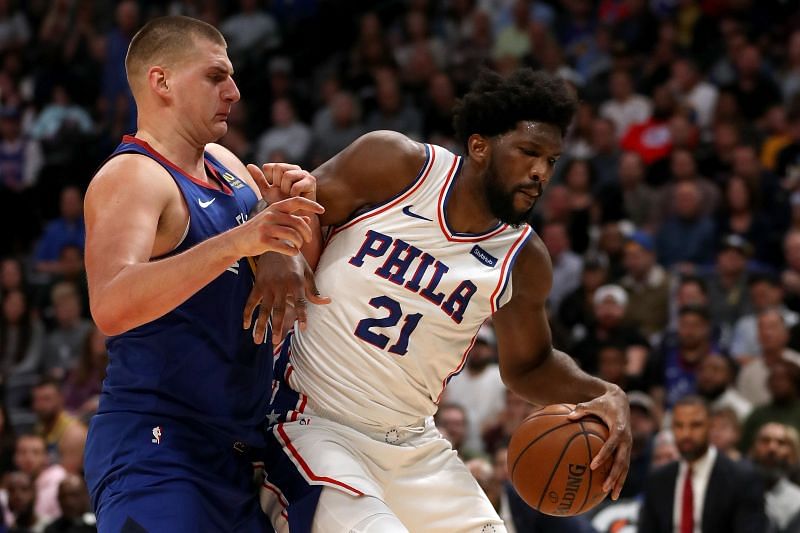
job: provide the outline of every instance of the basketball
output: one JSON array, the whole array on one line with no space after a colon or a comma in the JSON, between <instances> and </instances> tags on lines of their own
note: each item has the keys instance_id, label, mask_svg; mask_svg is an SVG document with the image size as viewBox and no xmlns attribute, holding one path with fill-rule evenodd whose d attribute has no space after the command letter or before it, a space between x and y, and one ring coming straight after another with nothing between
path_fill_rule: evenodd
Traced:
<instances>
[{"instance_id":1,"label":"basketball","mask_svg":"<svg viewBox=\"0 0 800 533\"><path fill-rule=\"evenodd\" d=\"M556 516L573 516L587 511L602 501L605 496L602 487L610 469L611 461L607 462L595 471L590 470L591 462L609 436L608 428L598 417L590 416L573 421L566 418L575 406L571 404L554 404L536 410L514 431L508 447L507 459L509 476L517 492L527 504L545 514Z\"/></svg>"}]
</instances>

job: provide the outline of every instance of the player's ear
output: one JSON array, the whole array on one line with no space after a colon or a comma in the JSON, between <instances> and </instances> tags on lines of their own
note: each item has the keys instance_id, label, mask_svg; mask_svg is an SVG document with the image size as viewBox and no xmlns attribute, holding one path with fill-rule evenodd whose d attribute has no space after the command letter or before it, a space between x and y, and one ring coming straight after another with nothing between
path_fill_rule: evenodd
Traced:
<instances>
[{"instance_id":1,"label":"player's ear","mask_svg":"<svg viewBox=\"0 0 800 533\"><path fill-rule=\"evenodd\" d=\"M478 134L471 134L467 141L468 155L479 164L483 164L489 160L491 146L488 138Z\"/></svg>"},{"instance_id":2,"label":"player's ear","mask_svg":"<svg viewBox=\"0 0 800 533\"><path fill-rule=\"evenodd\" d=\"M165 97L169 92L169 87L167 77L167 73L162 66L152 66L148 71L148 83L151 89L157 94Z\"/></svg>"}]
</instances>

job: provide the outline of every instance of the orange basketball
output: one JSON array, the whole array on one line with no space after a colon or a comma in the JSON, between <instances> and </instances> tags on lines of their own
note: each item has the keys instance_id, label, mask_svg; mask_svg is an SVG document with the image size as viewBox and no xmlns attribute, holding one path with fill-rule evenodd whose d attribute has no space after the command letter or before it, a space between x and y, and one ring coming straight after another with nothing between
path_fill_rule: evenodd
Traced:
<instances>
[{"instance_id":1,"label":"orange basketball","mask_svg":"<svg viewBox=\"0 0 800 533\"><path fill-rule=\"evenodd\" d=\"M576 515L587 511L602 501L606 495L601 488L608 474L611 463L607 462L595 471L590 470L591 462L609 436L608 428L599 418L591 416L572 421L566 417L576 407L571 404L555 404L536 410L516 429L509 443L507 456L508 470L512 483L519 495L532 507L548 515L561 516Z\"/></svg>"}]
</instances>

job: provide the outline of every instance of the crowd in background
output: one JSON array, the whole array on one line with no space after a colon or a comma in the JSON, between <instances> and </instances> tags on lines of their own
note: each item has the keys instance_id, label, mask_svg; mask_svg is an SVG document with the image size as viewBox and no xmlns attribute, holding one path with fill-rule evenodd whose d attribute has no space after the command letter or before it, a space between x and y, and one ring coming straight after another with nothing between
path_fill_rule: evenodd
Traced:
<instances>
[{"instance_id":1,"label":"crowd in background","mask_svg":"<svg viewBox=\"0 0 800 533\"><path fill-rule=\"evenodd\" d=\"M87 420L95 410L107 360L103 336L91 322L83 259L82 196L94 170L125 134L135 132L135 112L123 69L129 39L146 20L162 14L183 14L206 20L224 33L242 97L229 118L229 131L221 142L246 162L287 161L312 169L367 131L389 129L462 153L451 124L453 105L482 67L508 73L523 65L542 69L565 80L581 101L554 175L530 222L550 252L555 282L548 302L554 345L572 355L582 368L622 387L630 396L634 439L631 471L620 502L607 502L591 515L557 521L530 513L510 489L504 456L508 437L533 408L501 385L492 326L484 326L463 372L453 379L436 420L515 531L634 532L652 469L682 458L673 407L697 395L709 404L707 441L723 455L759 474L771 533L800 531L800 73L800 10L792 0L270 0L199 0L95 2L91 0L0 0L0 378L3 393L0 414L0 517L9 531L93 531L93 521L80 471Z\"/></svg>"}]
</instances>

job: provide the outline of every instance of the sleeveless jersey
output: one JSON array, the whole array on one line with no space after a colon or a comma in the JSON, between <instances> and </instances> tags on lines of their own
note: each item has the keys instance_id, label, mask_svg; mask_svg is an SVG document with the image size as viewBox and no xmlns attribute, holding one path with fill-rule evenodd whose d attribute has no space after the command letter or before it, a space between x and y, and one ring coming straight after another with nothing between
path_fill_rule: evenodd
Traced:
<instances>
[{"instance_id":1,"label":"sleeveless jersey","mask_svg":"<svg viewBox=\"0 0 800 533\"><path fill-rule=\"evenodd\" d=\"M511 273L515 258L533 231L527 225L517 228L502 224L482 234L457 234L448 227L445 214L448 198L461 168L462 159L439 146L426 145L427 160L414 182L398 195L332 230L316 271L316 282L321 293L332 298L330 305L309 306L307 331L296 330L292 338L289 385L308 398L309 405L321 414L362 425L383 427L411 425L434 413L448 379L460 371L482 323L511 298Z\"/></svg>"},{"instance_id":2,"label":"sleeveless jersey","mask_svg":"<svg viewBox=\"0 0 800 533\"><path fill-rule=\"evenodd\" d=\"M272 378L271 337L262 346L253 343L252 332L242 329L242 315L245 303L253 284L253 273L246 258L242 258L174 310L159 318L108 340L109 364L101 395L98 413L128 412L169 417L188 421L225 441L232 439L253 443L263 443L261 428L269 401L269 384ZM184 239L170 255L179 253L244 222L258 199L252 189L208 153L204 155L207 171L218 178L223 190L216 190L186 174L141 140L126 135L111 157L129 152L144 155L156 160L170 175L180 190L190 215L190 222Z\"/></svg>"}]
</instances>

